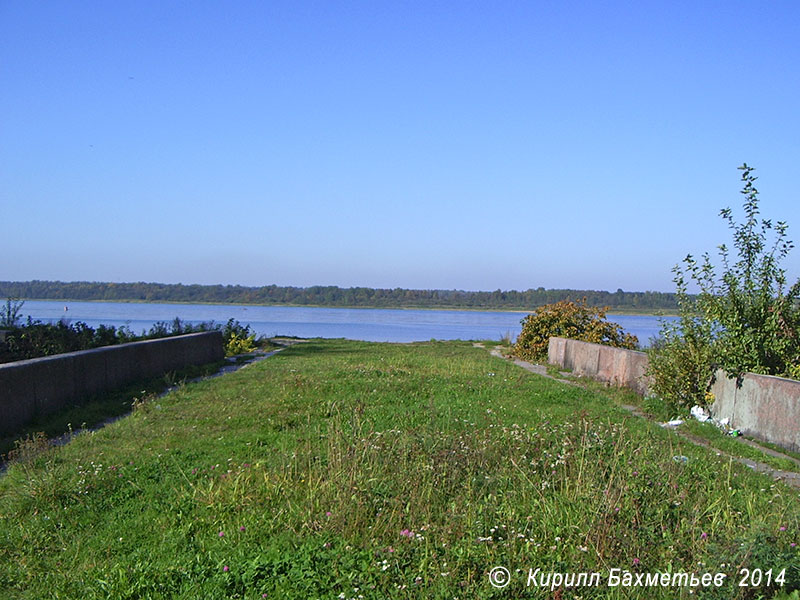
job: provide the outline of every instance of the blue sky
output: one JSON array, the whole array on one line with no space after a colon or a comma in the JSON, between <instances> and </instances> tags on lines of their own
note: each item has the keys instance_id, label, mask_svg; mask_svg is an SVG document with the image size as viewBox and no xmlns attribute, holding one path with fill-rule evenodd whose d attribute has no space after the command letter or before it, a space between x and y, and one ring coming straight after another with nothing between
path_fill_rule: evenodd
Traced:
<instances>
[{"instance_id":1,"label":"blue sky","mask_svg":"<svg viewBox=\"0 0 800 600\"><path fill-rule=\"evenodd\" d=\"M688 253L711 252L729 236L718 210L729 205L741 216L740 163L756 166L764 216L788 221L790 237L800 241L800 4L794 1L654 2L28 2L0 1L0 280L36 279L480 289L553 287L672 291L671 267ZM800 275L800 250L785 264L793 279Z\"/></svg>"}]
</instances>

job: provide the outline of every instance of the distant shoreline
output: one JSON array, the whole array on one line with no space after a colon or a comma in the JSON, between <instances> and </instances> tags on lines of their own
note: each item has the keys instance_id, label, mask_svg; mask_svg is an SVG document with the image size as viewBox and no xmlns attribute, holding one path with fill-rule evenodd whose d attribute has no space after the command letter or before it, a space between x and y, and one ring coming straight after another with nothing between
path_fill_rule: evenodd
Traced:
<instances>
[{"instance_id":1,"label":"distant shoreline","mask_svg":"<svg viewBox=\"0 0 800 600\"><path fill-rule=\"evenodd\" d=\"M85 301L186 304L207 305L354 308L400 310L452 310L530 313L539 307L567 300L580 301L591 307L606 307L608 314L634 314L659 315L679 312L677 294L651 291L639 292L592 290L531 288L524 290L469 291L453 289L424 289L317 286L306 287L267 285L257 287L237 285L170 284L139 282L122 283L108 282L69 282L33 280L20 282L0 281L0 297L22 298L71 302Z\"/></svg>"},{"instance_id":2,"label":"distant shoreline","mask_svg":"<svg viewBox=\"0 0 800 600\"><path fill-rule=\"evenodd\" d=\"M107 300L103 299L63 299L41 298L18 298L23 302L31 301L65 303L67 306L70 302L132 304L198 305L207 306L267 307L321 308L334 309L359 310L406 310L439 311L490 312L529 314L535 311L535 308L501 308L479 307L441 306L432 307L428 306L363 306L303 304L269 303L268 304L231 302L185 301L122 299ZM650 310L615 308L607 310L606 315L672 317L679 314L668 310Z\"/></svg>"}]
</instances>

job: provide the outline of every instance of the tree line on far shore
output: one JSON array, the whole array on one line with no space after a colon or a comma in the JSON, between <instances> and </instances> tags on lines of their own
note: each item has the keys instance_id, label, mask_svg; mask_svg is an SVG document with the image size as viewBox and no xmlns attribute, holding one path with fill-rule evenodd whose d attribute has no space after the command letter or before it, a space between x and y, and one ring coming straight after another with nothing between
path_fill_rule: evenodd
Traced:
<instances>
[{"instance_id":1,"label":"tree line on far shore","mask_svg":"<svg viewBox=\"0 0 800 600\"><path fill-rule=\"evenodd\" d=\"M384 289L361 287L342 288L335 286L321 286L301 287L272 285L256 287L233 285L164 284L158 283L69 282L34 280L23 282L0 282L0 298L88 301L121 301L295 305L341 307L510 309L531 310L539 306L569 299L575 300L586 298L587 305L608 307L613 310L656 311L671 311L678 308L677 294L649 291L641 292L558 289L498 290L490 291Z\"/></svg>"}]
</instances>

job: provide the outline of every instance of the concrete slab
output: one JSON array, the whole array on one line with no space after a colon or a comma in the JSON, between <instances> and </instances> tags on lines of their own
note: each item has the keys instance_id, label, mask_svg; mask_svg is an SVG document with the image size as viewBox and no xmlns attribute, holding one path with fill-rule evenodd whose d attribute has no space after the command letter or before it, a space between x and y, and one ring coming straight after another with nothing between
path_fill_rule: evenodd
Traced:
<instances>
[{"instance_id":1,"label":"concrete slab","mask_svg":"<svg viewBox=\"0 0 800 600\"><path fill-rule=\"evenodd\" d=\"M169 371L220 360L225 356L221 332L202 332L193 334L126 344L5 364L0 365L0 434L13 433L38 416L43 416L63 409L101 392L123 386L139 379L158 377Z\"/></svg>"}]
</instances>

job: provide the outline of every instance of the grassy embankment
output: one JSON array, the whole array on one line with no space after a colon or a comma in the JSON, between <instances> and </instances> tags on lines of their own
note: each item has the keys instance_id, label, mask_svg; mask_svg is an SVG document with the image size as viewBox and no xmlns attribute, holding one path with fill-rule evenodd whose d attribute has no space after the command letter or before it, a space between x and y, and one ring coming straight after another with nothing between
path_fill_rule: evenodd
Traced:
<instances>
[{"instance_id":1,"label":"grassy embankment","mask_svg":"<svg viewBox=\"0 0 800 600\"><path fill-rule=\"evenodd\" d=\"M161 394L167 389L182 385L187 381L215 375L218 371L229 364L225 361L219 361L200 366L189 366L176 371L171 371L162 376L137 381L122 388L85 398L81 404L36 419L14 434L0 435L0 459L14 454L21 441L45 443L49 439L66 439L78 430L97 428L131 412L131 407L145 398ZM22 446L23 451L36 452L37 443L27 443ZM265 344L267 349L272 347Z\"/></svg>"},{"instance_id":2,"label":"grassy embankment","mask_svg":"<svg viewBox=\"0 0 800 600\"><path fill-rule=\"evenodd\" d=\"M299 344L265 361L218 379L190 384L162 398L139 404L131 416L11 468L0 484L0 596L32 598L232 598L463 598L772 597L780 589L764 585L738 588L740 567L785 572L784 591L800 587L800 496L797 492L693 445L646 420L634 418L602 394L542 379L461 342L399 345L333 341ZM605 587L605 577L612 567L646 574L666 570L729 575L722 589ZM552 591L526 586L528 568L569 573L596 571L604 574L603 586ZM506 590L492 589L486 573L497 564L509 568L513 579Z\"/></svg>"},{"instance_id":3,"label":"grassy embankment","mask_svg":"<svg viewBox=\"0 0 800 600\"><path fill-rule=\"evenodd\" d=\"M644 398L628 388L611 386L606 383L583 377L573 377L571 373L562 371L557 365L547 365L548 375L576 383L588 390L607 398L610 402L635 408L639 412L658 424L676 418L681 418L684 422L671 430L699 440L714 449L736 457L752 460L782 471L800 472L800 453L754 438L740 437L732 437L711 423L701 423L689 415L688 409L682 409L682 414L673 413L659 398ZM743 442L749 440L752 445Z\"/></svg>"}]
</instances>

